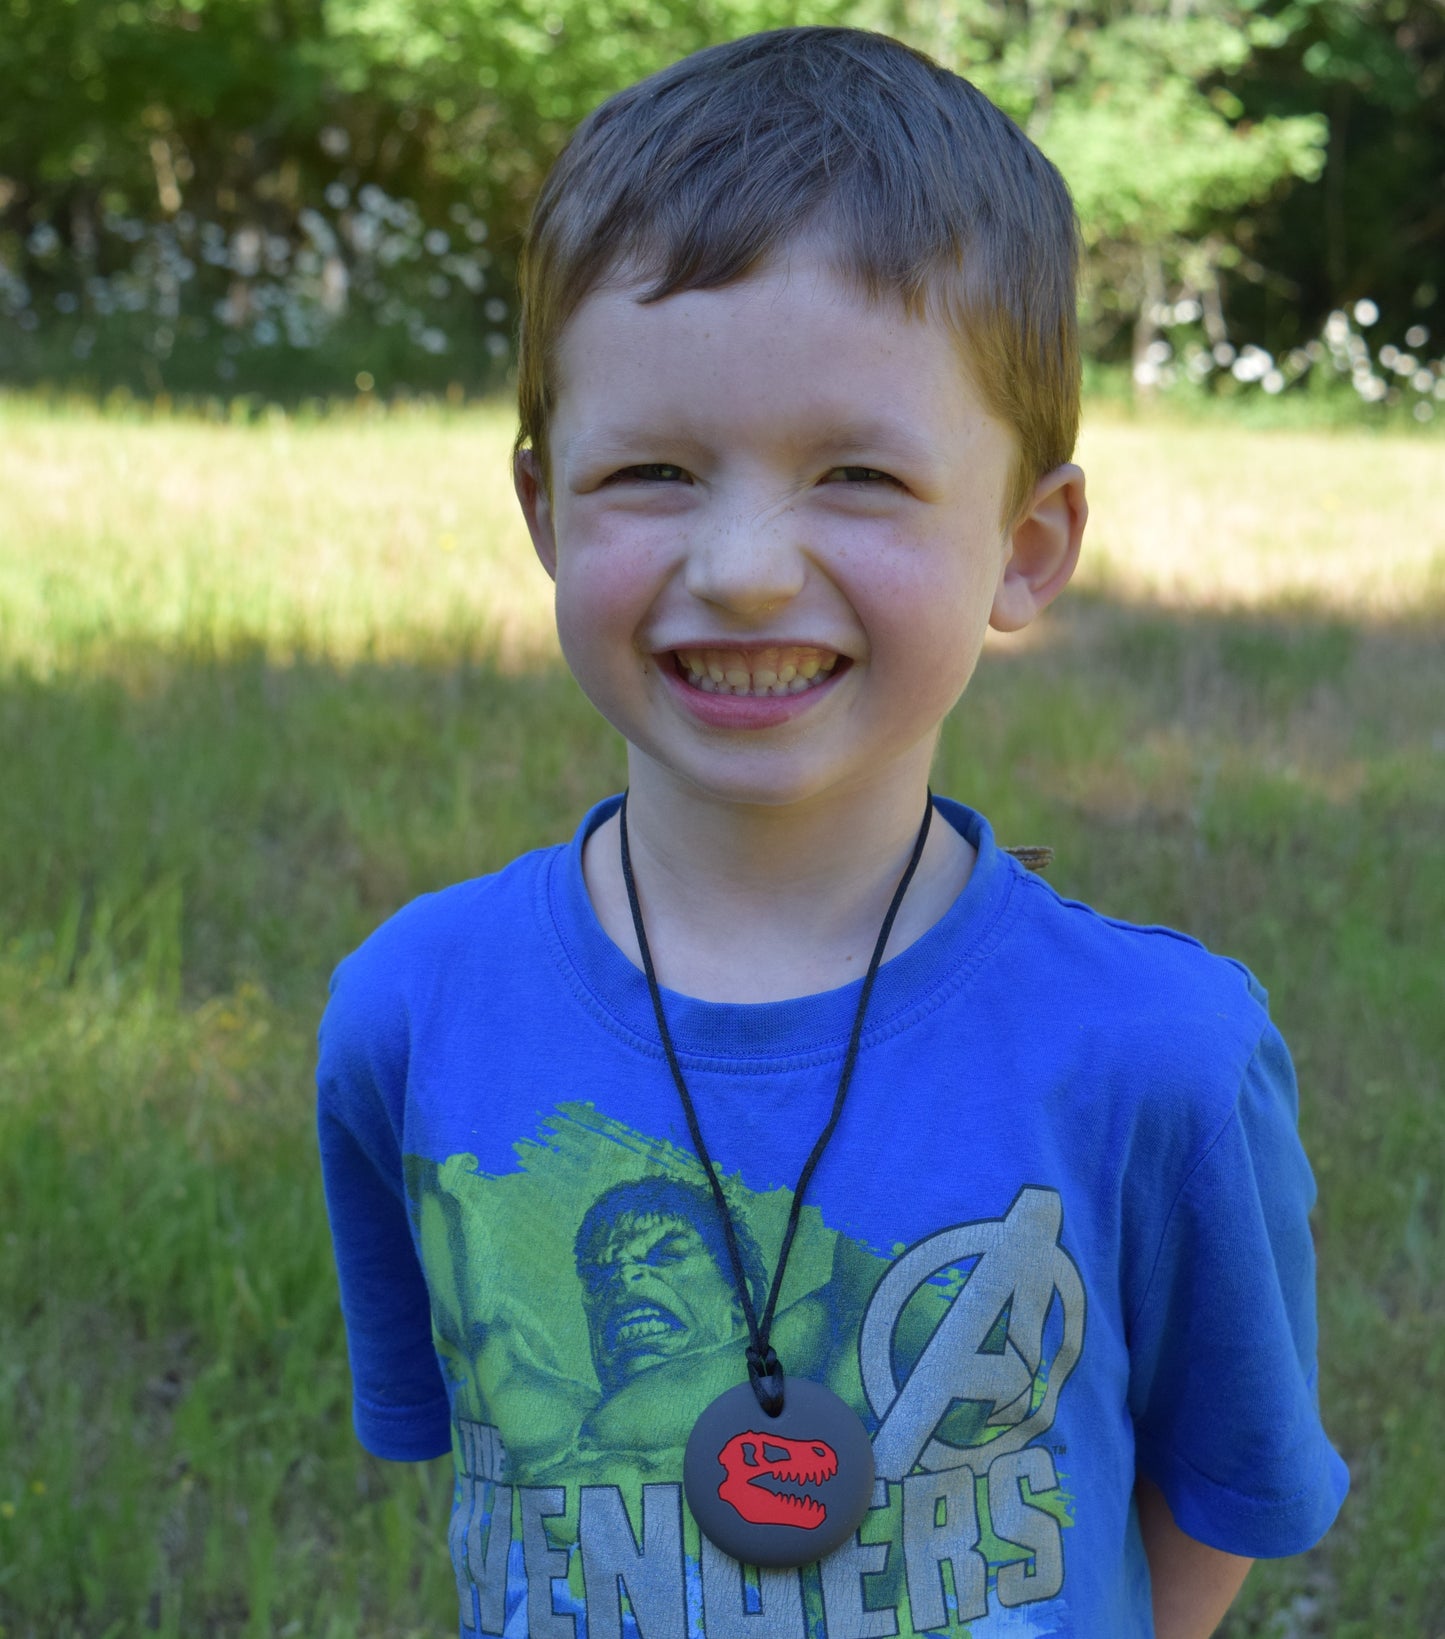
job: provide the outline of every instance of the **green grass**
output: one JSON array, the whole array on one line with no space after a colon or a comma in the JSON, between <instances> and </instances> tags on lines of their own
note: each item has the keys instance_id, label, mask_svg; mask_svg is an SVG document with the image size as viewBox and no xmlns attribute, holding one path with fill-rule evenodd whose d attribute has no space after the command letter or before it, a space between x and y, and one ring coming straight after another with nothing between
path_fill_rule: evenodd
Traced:
<instances>
[{"instance_id":1,"label":"green grass","mask_svg":"<svg viewBox=\"0 0 1445 1639\"><path fill-rule=\"evenodd\" d=\"M543 577L531 562L506 486L508 424L499 413L353 415L248 424L46 409L0 400L0 1299L0 1632L4 1639L122 1639L142 1635L392 1639L453 1630L445 1465L398 1470L362 1456L349 1431L346 1366L311 1138L313 1031L333 962L405 898L570 834L582 806L621 782L621 749L558 666ZM1445 525L1437 508L1438 442L1102 422L1085 439L1095 496L1095 563L1037 633L992 645L945 738L935 785L989 811L1004 842L1051 842L1056 885L1121 916L1177 923L1249 962L1266 981L1302 1074L1305 1134L1318 1171L1324 1408L1356 1479L1342 1522L1313 1554L1256 1570L1227 1629L1231 1639L1445 1633L1445 1512L1437 1471L1445 1440L1445 1130L1441 931L1445 919Z\"/></svg>"}]
</instances>

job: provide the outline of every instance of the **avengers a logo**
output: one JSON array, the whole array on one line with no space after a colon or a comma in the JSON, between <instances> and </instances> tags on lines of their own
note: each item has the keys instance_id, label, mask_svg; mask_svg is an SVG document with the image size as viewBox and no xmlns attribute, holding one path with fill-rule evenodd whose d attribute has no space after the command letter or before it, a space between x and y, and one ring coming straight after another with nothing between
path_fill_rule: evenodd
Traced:
<instances>
[{"instance_id":1,"label":"avengers a logo","mask_svg":"<svg viewBox=\"0 0 1445 1639\"><path fill-rule=\"evenodd\" d=\"M1086 1298L1077 1268L1060 1243L1062 1204L1057 1191L1031 1187L1022 1189L1004 1218L980 1221L943 1230L910 1248L888 1269L870 1300L860 1333L860 1366L864 1390L878 1423L872 1444L877 1476L898 1481L917 1469L938 1472L1021 1449L1053 1423L1060 1391L1081 1356ZM962 1279L941 1318L911 1361L898 1359L912 1322L931 1312L926 1304L909 1306L924 1287Z\"/></svg>"},{"instance_id":2,"label":"avengers a logo","mask_svg":"<svg viewBox=\"0 0 1445 1639\"><path fill-rule=\"evenodd\" d=\"M749 1430L732 1436L717 1454L726 1475L716 1494L750 1524L795 1526L810 1531L822 1525L827 1517L826 1505L812 1496L772 1488L776 1485L804 1487L820 1485L837 1473L839 1459L831 1446L820 1440L778 1438Z\"/></svg>"}]
</instances>

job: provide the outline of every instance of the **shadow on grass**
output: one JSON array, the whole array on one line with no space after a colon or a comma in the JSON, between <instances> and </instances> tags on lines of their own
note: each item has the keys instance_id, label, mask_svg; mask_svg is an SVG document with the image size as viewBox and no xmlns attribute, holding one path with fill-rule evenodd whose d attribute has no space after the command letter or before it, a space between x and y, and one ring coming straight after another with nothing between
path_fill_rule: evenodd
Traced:
<instances>
[{"instance_id":1,"label":"shadow on grass","mask_svg":"<svg viewBox=\"0 0 1445 1639\"><path fill-rule=\"evenodd\" d=\"M39 1633L92 1632L143 1608L149 1631L271 1632L262 1608L321 1633L340 1603L367 1636L406 1633L423 1609L447 1623L443 1500L383 1482L349 1447L345 1375L308 1133L310 1036L333 962L406 899L570 835L586 805L622 783L621 745L556 666L506 674L484 657L444 645L399 664L274 663L261 653L98 653L86 674L0 680L0 1015L10 1042L0 1195L23 1202L16 1232L45 1257L7 1257L5 1358L21 1362L3 1407L5 1467L108 1502L101 1510L55 1509L6 1593ZM1003 843L1050 843L1055 887L1120 917L1175 924L1249 963L1266 981L1301 1070L1306 1135L1320 1178L1324 1396L1331 1427L1355 1467L1357 1491L1337 1532L1315 1553L1257 1576L1230 1633L1422 1632L1438 1607L1442 1516L1434 1470L1445 1427L1437 1395L1445 1331L1439 930L1445 923L1445 620L1358 626L1304 612L1261 618L1133 607L1081 596L1055 614L1025 654L991 651L945 732L934 786L988 812ZM252 1519L246 1556L225 1553L235 1509ZM93 1433L85 1452L63 1434L81 1416Z\"/></svg>"},{"instance_id":2,"label":"shadow on grass","mask_svg":"<svg viewBox=\"0 0 1445 1639\"><path fill-rule=\"evenodd\" d=\"M56 968L73 977L89 954L126 963L167 919L178 940L174 977L195 997L249 978L287 995L413 894L496 867L524 849L568 836L584 807L625 777L620 744L556 665L507 674L486 657L442 643L402 663L337 665L323 658L270 661L262 652L96 651L85 670L49 678L0 677L0 904L5 936L53 942ZM1411 856L1435 842L1445 746L1445 622L1354 626L1330 616L1254 617L1127 607L1080 595L1054 614L1020 652L993 647L945 731L935 785L984 809L1012 842L1078 834L1085 844L1059 863L1069 885L1122 915L1176 920L1223 944L1268 883L1276 898L1320 897L1341 871L1329 848L1336 832L1354 853ZM1245 894L1200 867L1206 854L1264 874ZM1176 881L1140 867L1161 854L1176 858ZM1112 868L1121 833L1135 869Z\"/></svg>"},{"instance_id":3,"label":"shadow on grass","mask_svg":"<svg viewBox=\"0 0 1445 1639\"><path fill-rule=\"evenodd\" d=\"M580 806L621 779L621 747L596 721L568 677L550 668L508 677L487 662L449 656L392 665L338 665L304 657L279 665L255 650L224 656L112 652L91 674L0 683L0 755L9 774L0 798L0 889L11 936L54 941L52 967L74 975L89 961L131 965L150 944L176 939L173 978L195 999L250 978L283 997L316 985L335 960L384 915L416 893L499 866L521 849L569 836Z\"/></svg>"}]
</instances>

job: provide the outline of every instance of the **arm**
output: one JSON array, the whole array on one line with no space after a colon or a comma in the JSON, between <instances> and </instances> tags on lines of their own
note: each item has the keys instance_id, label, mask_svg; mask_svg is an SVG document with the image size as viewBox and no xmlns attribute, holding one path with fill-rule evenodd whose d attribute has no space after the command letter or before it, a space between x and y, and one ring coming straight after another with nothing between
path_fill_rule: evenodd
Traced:
<instances>
[{"instance_id":1,"label":"arm","mask_svg":"<svg viewBox=\"0 0 1445 1639\"><path fill-rule=\"evenodd\" d=\"M373 1455L392 1461L423 1461L451 1450L451 1428L447 1390L433 1345L429 1295L411 1236L398 1137L405 1040L361 970L350 968L351 983L342 981L345 963L336 976L321 1030L317 1077L319 1150L346 1331L353 1388L353 1421L360 1441Z\"/></svg>"},{"instance_id":2,"label":"arm","mask_svg":"<svg viewBox=\"0 0 1445 1639\"><path fill-rule=\"evenodd\" d=\"M1140 1529L1150 1570L1156 1639L1207 1639L1216 1629L1239 1590L1254 1561L1217 1550L1189 1537L1176 1524L1161 1490L1141 1475L1137 1480L1136 1492Z\"/></svg>"},{"instance_id":3,"label":"arm","mask_svg":"<svg viewBox=\"0 0 1445 1639\"><path fill-rule=\"evenodd\" d=\"M1321 1427L1317 1396L1314 1258L1308 1219L1315 1187L1297 1135L1295 1078L1283 1043L1270 1026L1246 1068L1232 1116L1206 1148L1168 1209L1167 1226L1130 1329L1130 1407L1135 1423L1134 1469L1165 1488L1170 1503L1142 1479L1137 1488L1138 1519L1153 1579L1155 1617L1163 1639L1189 1639L1212 1632L1241 1585L1250 1560L1201 1547L1201 1539L1259 1558L1282 1558L1305 1552L1327 1531L1347 1490L1348 1474Z\"/></svg>"}]
</instances>

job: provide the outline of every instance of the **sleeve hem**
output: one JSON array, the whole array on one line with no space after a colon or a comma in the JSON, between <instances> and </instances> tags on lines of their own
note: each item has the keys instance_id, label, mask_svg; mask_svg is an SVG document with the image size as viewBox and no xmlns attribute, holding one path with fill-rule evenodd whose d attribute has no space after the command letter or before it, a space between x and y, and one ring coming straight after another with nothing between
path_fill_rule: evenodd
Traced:
<instances>
[{"instance_id":1,"label":"sleeve hem","mask_svg":"<svg viewBox=\"0 0 1445 1639\"><path fill-rule=\"evenodd\" d=\"M1137 1469L1161 1487L1178 1527L1193 1539L1221 1551L1254 1559L1284 1558L1310 1549L1326 1534L1336 1517L1349 1487L1349 1473L1343 1461L1327 1443L1312 1456L1307 1483L1288 1495L1261 1496L1245 1494L1211 1480L1179 1455L1140 1443L1136 1453Z\"/></svg>"},{"instance_id":2,"label":"sleeve hem","mask_svg":"<svg viewBox=\"0 0 1445 1639\"><path fill-rule=\"evenodd\" d=\"M354 1400L353 1424L358 1440L369 1453L384 1460L400 1462L426 1461L452 1453L450 1409L445 1398L422 1407L381 1407Z\"/></svg>"}]
</instances>

